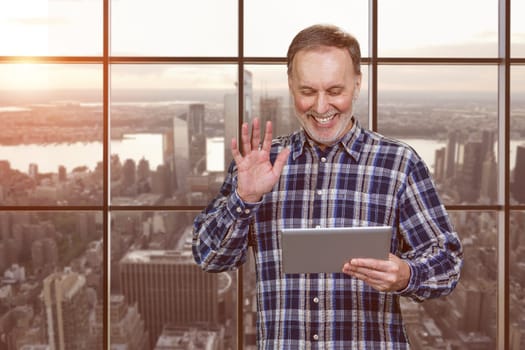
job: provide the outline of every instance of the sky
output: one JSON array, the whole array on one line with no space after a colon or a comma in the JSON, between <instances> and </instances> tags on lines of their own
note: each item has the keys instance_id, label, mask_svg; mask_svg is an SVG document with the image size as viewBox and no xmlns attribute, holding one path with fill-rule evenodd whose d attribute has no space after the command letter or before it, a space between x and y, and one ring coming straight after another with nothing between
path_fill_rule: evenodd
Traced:
<instances>
[{"instance_id":1,"label":"sky","mask_svg":"<svg viewBox=\"0 0 525 350\"><path fill-rule=\"evenodd\" d=\"M159 0L112 0L111 5L111 54L138 56L202 56L235 57L237 53L237 0L197 0L189 1ZM498 8L496 0L450 0L432 1L410 0L378 0L378 52L379 56L422 57L497 57ZM0 0L0 33L10 33L0 36L0 56L100 56L102 52L102 0ZM313 23L333 23L354 34L360 40L363 57L369 56L368 37L368 2L364 0L246 0L244 7L244 55L250 57L284 57L289 43L297 31ZM151 65L147 66L120 66L115 71L113 86L170 87L181 84L206 88L227 88L233 85L231 71L236 67L230 66L219 69L204 69L200 66ZM101 87L101 66L75 65L60 65L56 66L23 64L19 65L0 65L0 85L13 89L36 88ZM525 22L517 15L525 13L525 0L512 0L513 53L525 57ZM455 79L455 69L449 74L432 67L405 67L401 76L425 79ZM469 86L479 88L486 81L492 81L495 72L482 67L459 78L471 82ZM261 85L282 86L282 69L263 69ZM390 77L398 68L385 67L385 83L392 81L392 88L398 88L400 78ZM517 74L517 86L522 86L523 74Z\"/></svg>"}]
</instances>

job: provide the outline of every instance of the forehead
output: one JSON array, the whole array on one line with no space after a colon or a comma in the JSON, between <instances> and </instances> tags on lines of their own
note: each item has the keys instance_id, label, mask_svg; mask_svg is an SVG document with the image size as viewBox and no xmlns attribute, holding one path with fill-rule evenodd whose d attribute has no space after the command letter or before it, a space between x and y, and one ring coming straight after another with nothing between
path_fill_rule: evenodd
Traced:
<instances>
[{"instance_id":1,"label":"forehead","mask_svg":"<svg viewBox=\"0 0 525 350\"><path fill-rule=\"evenodd\" d=\"M338 77L339 79L354 78L355 74L352 60L348 50L341 48L323 46L312 49L305 49L298 52L293 59L292 76L294 80L307 80L314 79L316 82L320 79L333 79Z\"/></svg>"}]
</instances>

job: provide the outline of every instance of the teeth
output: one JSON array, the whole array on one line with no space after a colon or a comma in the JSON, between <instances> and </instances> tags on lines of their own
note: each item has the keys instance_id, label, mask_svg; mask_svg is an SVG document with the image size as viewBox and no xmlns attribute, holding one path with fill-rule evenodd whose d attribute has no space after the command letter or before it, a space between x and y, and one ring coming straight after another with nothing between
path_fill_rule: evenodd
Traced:
<instances>
[{"instance_id":1,"label":"teeth","mask_svg":"<svg viewBox=\"0 0 525 350\"><path fill-rule=\"evenodd\" d=\"M317 122L321 124L325 124L329 122L334 118L336 114L333 114L323 118L318 117L314 117L314 118Z\"/></svg>"}]
</instances>

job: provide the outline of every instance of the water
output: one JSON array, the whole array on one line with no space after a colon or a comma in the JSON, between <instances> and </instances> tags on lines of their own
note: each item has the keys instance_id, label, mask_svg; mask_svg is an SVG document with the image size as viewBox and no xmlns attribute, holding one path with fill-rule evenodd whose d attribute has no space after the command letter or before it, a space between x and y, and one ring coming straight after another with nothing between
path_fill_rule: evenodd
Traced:
<instances>
[{"instance_id":1,"label":"water","mask_svg":"<svg viewBox=\"0 0 525 350\"><path fill-rule=\"evenodd\" d=\"M12 169L16 169L23 172L27 172L30 163L37 163L40 173L58 172L58 167L62 165L69 171L76 167L85 166L92 170L96 167L97 163L102 161L103 157L103 148L101 142L78 142L74 143L63 143L40 145L32 144L26 145L0 146L0 160L9 160ZM128 134L121 140L112 140L110 144L110 154L117 154L122 162L129 158L134 160L137 164L143 158L147 159L152 170L163 162L162 134Z\"/></svg>"},{"instance_id":2,"label":"water","mask_svg":"<svg viewBox=\"0 0 525 350\"><path fill-rule=\"evenodd\" d=\"M90 142L86 143L78 142L65 144L65 143L41 145L30 145L0 146L0 160L8 160L12 168L27 173L30 163L36 163L41 173L51 172L56 173L60 165L64 165L69 171L76 167L85 166L92 170L96 167L97 163L102 161L103 148L101 142ZM163 143L161 134L128 134L121 140L112 140L110 144L110 154L117 154L122 162L128 159L133 159L137 164L143 158L148 160L151 171L163 162ZM413 147L424 160L432 172L434 167L435 150L446 146L446 142L439 140L413 139L402 139ZM207 165L208 169L216 171L224 168L223 157L223 141L216 138L210 138L207 143L214 146L208 153ZM516 147L525 142L521 140L511 140L510 155L511 169L514 168Z\"/></svg>"}]
</instances>

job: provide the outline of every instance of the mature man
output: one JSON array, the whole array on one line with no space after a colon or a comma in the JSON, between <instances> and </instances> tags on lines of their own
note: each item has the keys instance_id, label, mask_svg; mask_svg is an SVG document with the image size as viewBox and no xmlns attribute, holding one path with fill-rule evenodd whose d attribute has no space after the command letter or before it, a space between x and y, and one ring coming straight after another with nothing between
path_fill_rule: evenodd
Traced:
<instances>
[{"instance_id":1,"label":"mature man","mask_svg":"<svg viewBox=\"0 0 525 350\"><path fill-rule=\"evenodd\" d=\"M331 25L314 25L299 32L290 45L287 56L289 89L294 100L296 115L302 128L293 134L272 139L272 125L268 121L261 144L259 120L254 119L251 132L246 122L242 127L240 143L232 139L233 160L219 195L194 219L193 252L196 261L204 270L214 272L234 269L245 263L249 240L253 242L257 279L258 332L257 343L260 349L409 349L409 343L400 313L399 298L405 296L420 301L450 293L458 281L462 264L462 246L435 189L426 165L413 149L402 143L362 128L353 113L353 106L361 88L360 46L354 37ZM282 270L281 232L283 228L377 226L392 225L391 253L388 260L353 259L342 265L340 273L284 274Z\"/></svg>"}]
</instances>

